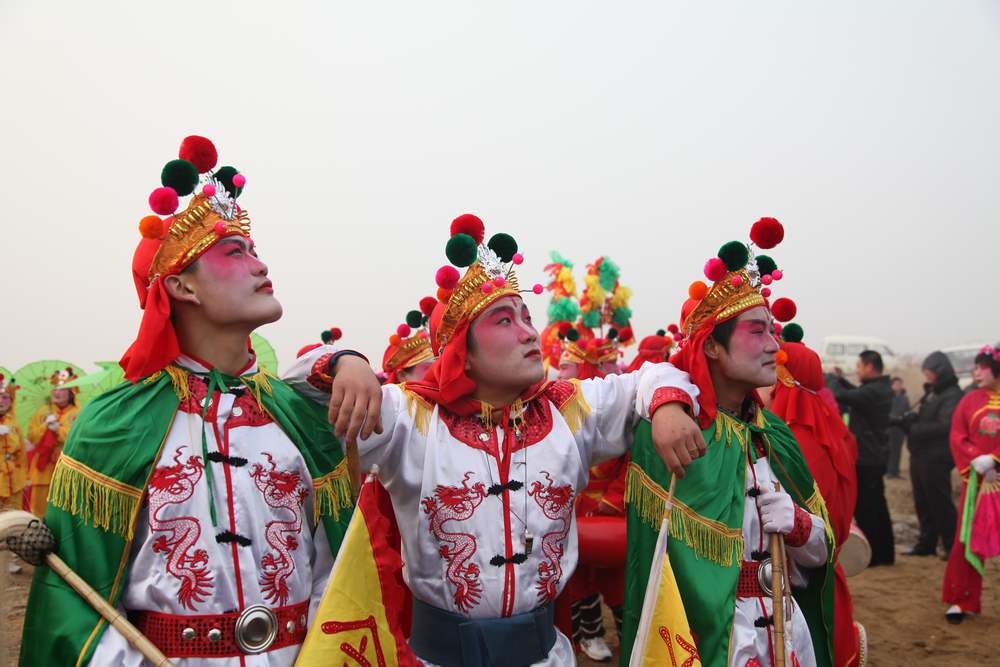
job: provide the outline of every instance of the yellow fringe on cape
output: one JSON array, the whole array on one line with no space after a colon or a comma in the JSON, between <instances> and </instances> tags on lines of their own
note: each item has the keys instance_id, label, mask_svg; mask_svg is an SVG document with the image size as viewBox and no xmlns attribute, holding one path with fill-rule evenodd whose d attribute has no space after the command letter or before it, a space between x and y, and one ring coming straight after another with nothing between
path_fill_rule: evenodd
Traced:
<instances>
[{"instance_id":1,"label":"yellow fringe on cape","mask_svg":"<svg viewBox=\"0 0 1000 667\"><path fill-rule=\"evenodd\" d=\"M63 453L59 458L51 481L48 500L50 504L78 518L85 523L131 540L133 536L133 516L139 508L143 494L142 490L115 480L96 471Z\"/></svg>"},{"instance_id":2,"label":"yellow fringe on cape","mask_svg":"<svg viewBox=\"0 0 1000 667\"><path fill-rule=\"evenodd\" d=\"M171 381L174 391L178 398L182 403L186 401L190 398L190 393L188 381L188 372L181 368L173 365L169 365L164 369L152 374L142 382L146 385L151 384L159 379L164 372L170 376Z\"/></svg>"},{"instance_id":3,"label":"yellow fringe on cape","mask_svg":"<svg viewBox=\"0 0 1000 667\"><path fill-rule=\"evenodd\" d=\"M433 410L433 406L421 397L403 387L402 392L407 402L407 409L408 413L414 420L415 425L418 431L424 435L428 434L430 419Z\"/></svg>"},{"instance_id":4,"label":"yellow fringe on cape","mask_svg":"<svg viewBox=\"0 0 1000 667\"><path fill-rule=\"evenodd\" d=\"M312 481L314 492L313 523L317 524L321 516L331 516L335 519L339 519L340 510L353 507L354 501L352 493L347 461L346 457L330 473Z\"/></svg>"},{"instance_id":5,"label":"yellow fringe on cape","mask_svg":"<svg viewBox=\"0 0 1000 667\"><path fill-rule=\"evenodd\" d=\"M264 404L261 397L261 391L272 397L272 388L270 384L269 378L278 378L265 369L260 369L257 373L247 378L241 378L242 383L253 392L256 402L264 410Z\"/></svg>"},{"instance_id":6,"label":"yellow fringe on cape","mask_svg":"<svg viewBox=\"0 0 1000 667\"><path fill-rule=\"evenodd\" d=\"M675 494L669 518L670 537L683 541L696 555L724 567L731 567L742 561L744 546L742 527L731 528L720 522L705 518L677 499ZM626 484L625 503L634 507L639 517L653 529L658 530L664 516L668 492L648 476L636 463L630 463Z\"/></svg>"},{"instance_id":7,"label":"yellow fringe on cape","mask_svg":"<svg viewBox=\"0 0 1000 667\"><path fill-rule=\"evenodd\" d=\"M805 502L805 507L807 511L816 516L819 516L824 522L824 529L829 545L829 557L831 563L836 549L836 542L831 521L829 517L825 502L818 487L814 481L813 493Z\"/></svg>"},{"instance_id":8,"label":"yellow fringe on cape","mask_svg":"<svg viewBox=\"0 0 1000 667\"><path fill-rule=\"evenodd\" d=\"M577 433L582 427L585 420L591 413L591 409L589 405L586 401L580 388L580 381L575 379L570 381L574 386L574 393L563 404L558 406L561 414L572 432Z\"/></svg>"}]
</instances>

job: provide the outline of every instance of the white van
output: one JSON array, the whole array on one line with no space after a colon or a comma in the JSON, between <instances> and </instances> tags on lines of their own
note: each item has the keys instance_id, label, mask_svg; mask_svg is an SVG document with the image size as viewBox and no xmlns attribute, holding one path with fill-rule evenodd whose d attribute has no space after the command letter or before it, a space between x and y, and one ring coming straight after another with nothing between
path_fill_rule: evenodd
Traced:
<instances>
[{"instance_id":1,"label":"white van","mask_svg":"<svg viewBox=\"0 0 1000 667\"><path fill-rule=\"evenodd\" d=\"M972 385L972 373L975 358L986 343L978 343L942 348L941 350L949 359L959 380L960 386L964 389Z\"/></svg>"},{"instance_id":2,"label":"white van","mask_svg":"<svg viewBox=\"0 0 1000 667\"><path fill-rule=\"evenodd\" d=\"M854 375L858 357L864 350L872 350L877 352L882 356L885 374L889 374L896 368L898 361L896 356L885 341L876 337L839 335L825 337L819 352L823 365L824 372L832 372L835 367L839 367L845 375Z\"/></svg>"}]
</instances>

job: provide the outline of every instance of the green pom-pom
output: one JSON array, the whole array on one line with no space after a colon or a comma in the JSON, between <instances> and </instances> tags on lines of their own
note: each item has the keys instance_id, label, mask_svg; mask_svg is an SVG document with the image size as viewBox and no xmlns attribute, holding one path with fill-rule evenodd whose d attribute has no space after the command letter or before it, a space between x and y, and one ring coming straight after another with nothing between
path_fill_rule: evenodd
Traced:
<instances>
[{"instance_id":1,"label":"green pom-pom","mask_svg":"<svg viewBox=\"0 0 1000 667\"><path fill-rule=\"evenodd\" d=\"M473 237L464 233L458 233L449 239L446 246L446 255L449 261L456 266L461 267L466 267L474 263L477 258L477 245Z\"/></svg>"},{"instance_id":2,"label":"green pom-pom","mask_svg":"<svg viewBox=\"0 0 1000 667\"><path fill-rule=\"evenodd\" d=\"M758 271L761 276L770 274L778 268L776 263L770 256L764 255L758 255L756 258L756 262Z\"/></svg>"},{"instance_id":3,"label":"green pom-pom","mask_svg":"<svg viewBox=\"0 0 1000 667\"><path fill-rule=\"evenodd\" d=\"M333 340L333 333L329 330L325 330L321 332L320 337L321 341L325 344L330 344Z\"/></svg>"},{"instance_id":4,"label":"green pom-pom","mask_svg":"<svg viewBox=\"0 0 1000 667\"><path fill-rule=\"evenodd\" d=\"M619 333L617 329L613 328L610 328L607 335L608 340L614 340L618 338Z\"/></svg>"},{"instance_id":5,"label":"green pom-pom","mask_svg":"<svg viewBox=\"0 0 1000 667\"><path fill-rule=\"evenodd\" d=\"M580 310L578 305L575 300L567 297L561 297L552 301L548 308L548 318L550 322L571 322L576 320L580 314Z\"/></svg>"},{"instance_id":6,"label":"green pom-pom","mask_svg":"<svg viewBox=\"0 0 1000 667\"><path fill-rule=\"evenodd\" d=\"M804 332L802 327L798 324L793 322L786 325L782 328L781 335L785 342L801 343L804 337Z\"/></svg>"},{"instance_id":7,"label":"green pom-pom","mask_svg":"<svg viewBox=\"0 0 1000 667\"><path fill-rule=\"evenodd\" d=\"M594 310L592 310L583 315L582 321L583 325L589 328L594 328L600 325L601 317L601 312Z\"/></svg>"},{"instance_id":8,"label":"green pom-pom","mask_svg":"<svg viewBox=\"0 0 1000 667\"><path fill-rule=\"evenodd\" d=\"M503 262L508 262L512 261L513 257L517 252L518 246L514 238L508 234L504 233L498 233L491 237L487 245L492 250L498 255Z\"/></svg>"},{"instance_id":9,"label":"green pom-pom","mask_svg":"<svg viewBox=\"0 0 1000 667\"><path fill-rule=\"evenodd\" d=\"M197 168L190 161L182 159L175 159L167 163L163 168L161 172L161 182L164 187L169 187L176 191L178 196L186 196L192 193L197 186L199 178Z\"/></svg>"},{"instance_id":10,"label":"green pom-pom","mask_svg":"<svg viewBox=\"0 0 1000 667\"><path fill-rule=\"evenodd\" d=\"M607 291L611 291L615 286L620 275L620 270L617 264L616 264L606 257L602 261L598 271L599 279L599 283L602 288Z\"/></svg>"},{"instance_id":11,"label":"green pom-pom","mask_svg":"<svg viewBox=\"0 0 1000 667\"><path fill-rule=\"evenodd\" d=\"M661 337L665 336L667 332L663 329L658 329L655 335Z\"/></svg>"},{"instance_id":12,"label":"green pom-pom","mask_svg":"<svg viewBox=\"0 0 1000 667\"><path fill-rule=\"evenodd\" d=\"M612 316L613 323L620 327L624 327L627 326L632 315L632 310L627 307L621 307L614 310Z\"/></svg>"},{"instance_id":13,"label":"green pom-pom","mask_svg":"<svg viewBox=\"0 0 1000 667\"><path fill-rule=\"evenodd\" d=\"M237 169L231 166L222 166L212 176L221 183L226 189L232 198L238 198L243 191L243 187L236 187L233 182L233 177L239 173Z\"/></svg>"},{"instance_id":14,"label":"green pom-pom","mask_svg":"<svg viewBox=\"0 0 1000 667\"><path fill-rule=\"evenodd\" d=\"M574 328L569 330L566 335L566 338L572 342L579 340L580 336L579 331Z\"/></svg>"},{"instance_id":15,"label":"green pom-pom","mask_svg":"<svg viewBox=\"0 0 1000 667\"><path fill-rule=\"evenodd\" d=\"M423 323L423 314L417 310L411 310L406 314L405 323L412 328L419 328Z\"/></svg>"},{"instance_id":16,"label":"green pom-pom","mask_svg":"<svg viewBox=\"0 0 1000 667\"><path fill-rule=\"evenodd\" d=\"M429 321L429 317L425 315L422 317L421 324L423 326L427 326Z\"/></svg>"},{"instance_id":17,"label":"green pom-pom","mask_svg":"<svg viewBox=\"0 0 1000 667\"><path fill-rule=\"evenodd\" d=\"M549 251L550 258L553 263L560 264L567 268L572 269L574 264L565 258L557 251Z\"/></svg>"},{"instance_id":18,"label":"green pom-pom","mask_svg":"<svg viewBox=\"0 0 1000 667\"><path fill-rule=\"evenodd\" d=\"M722 246L719 250L718 257L722 259L729 271L737 271L745 267L749 259L749 250L745 244L737 241L730 241Z\"/></svg>"}]
</instances>

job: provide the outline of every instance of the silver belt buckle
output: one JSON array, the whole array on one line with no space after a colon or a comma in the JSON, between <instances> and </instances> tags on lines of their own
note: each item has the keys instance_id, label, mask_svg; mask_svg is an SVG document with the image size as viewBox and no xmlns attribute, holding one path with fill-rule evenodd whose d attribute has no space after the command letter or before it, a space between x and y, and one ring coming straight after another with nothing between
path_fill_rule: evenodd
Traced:
<instances>
[{"instance_id":1,"label":"silver belt buckle","mask_svg":"<svg viewBox=\"0 0 1000 667\"><path fill-rule=\"evenodd\" d=\"M766 596L771 596L773 592L771 584L772 572L772 562L770 558L767 558L760 562L757 572L758 583L761 589Z\"/></svg>"},{"instance_id":2,"label":"silver belt buckle","mask_svg":"<svg viewBox=\"0 0 1000 667\"><path fill-rule=\"evenodd\" d=\"M275 641L278 629L277 624L277 617L271 609L263 605L255 605L245 609L237 619L234 630L235 640L240 650L247 654L258 654L267 650Z\"/></svg>"}]
</instances>

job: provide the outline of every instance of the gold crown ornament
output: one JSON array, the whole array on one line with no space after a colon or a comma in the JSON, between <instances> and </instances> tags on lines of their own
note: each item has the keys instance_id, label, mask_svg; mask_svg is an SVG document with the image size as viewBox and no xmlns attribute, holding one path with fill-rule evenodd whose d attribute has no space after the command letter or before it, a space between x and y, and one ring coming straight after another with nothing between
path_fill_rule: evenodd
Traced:
<instances>
[{"instance_id":1,"label":"gold crown ornament","mask_svg":"<svg viewBox=\"0 0 1000 667\"><path fill-rule=\"evenodd\" d=\"M78 377L71 367L67 367L67 368L56 371L50 376L49 380L53 390L65 388L66 384L79 378ZM67 388L75 394L79 391L78 387Z\"/></svg>"},{"instance_id":2,"label":"gold crown ornament","mask_svg":"<svg viewBox=\"0 0 1000 667\"><path fill-rule=\"evenodd\" d=\"M211 141L203 137L192 135L182 141L178 158L167 162L161 171L161 186L153 190L149 197L149 204L155 215L144 216L138 225L143 238L159 240L159 245L150 263L147 279L150 284L159 276L177 272L192 263L197 257L221 238L234 235L249 237L251 225L249 215L236 204L246 182L245 176L229 165L213 170L218 160L218 154ZM182 212L178 213L180 197L194 195Z\"/></svg>"},{"instance_id":3,"label":"gold crown ornament","mask_svg":"<svg viewBox=\"0 0 1000 667\"><path fill-rule=\"evenodd\" d=\"M451 235L446 245L446 255L451 264L443 266L436 272L435 280L438 286L437 299L443 306L443 312L433 329L432 344L437 351L446 344L461 325L472 320L489 305L501 298L526 292L542 294L542 284L535 284L531 290L520 290L514 267L524 261L514 237L504 233L495 234L484 244L485 228L481 219L471 214L462 214L451 223ZM465 275L460 275L458 268L466 268Z\"/></svg>"},{"instance_id":4,"label":"gold crown ornament","mask_svg":"<svg viewBox=\"0 0 1000 667\"><path fill-rule=\"evenodd\" d=\"M786 322L794 318L796 308L792 299L779 298L772 304L769 300L772 294L772 285L783 278L783 273L772 258L764 254L755 255L752 248L769 249L775 247L784 239L784 228L777 219L764 217L757 221L750 229L751 244L731 240L722 246L715 257L710 258L704 265L704 276L713 283L711 287L699 279L691 284L688 291L690 301L686 304L681 326L682 342L707 323L718 324L756 306L768 306L777 321Z\"/></svg>"},{"instance_id":5,"label":"gold crown ornament","mask_svg":"<svg viewBox=\"0 0 1000 667\"><path fill-rule=\"evenodd\" d=\"M419 303L419 309L406 312L405 320L389 338L389 345L384 354L382 368L387 373L393 373L410 368L420 363L433 361L435 357L432 349L428 328L429 320L438 302L436 298L428 296L421 299Z\"/></svg>"}]
</instances>

